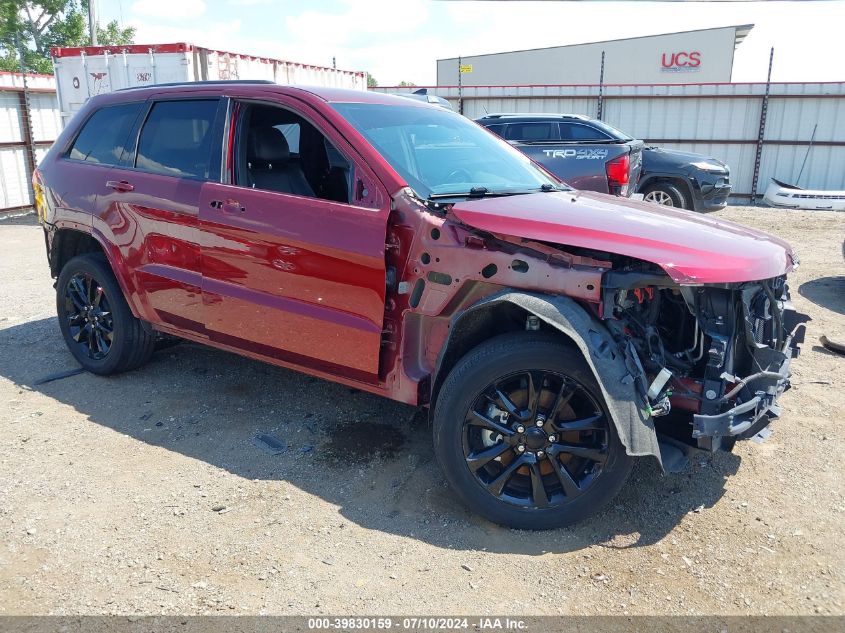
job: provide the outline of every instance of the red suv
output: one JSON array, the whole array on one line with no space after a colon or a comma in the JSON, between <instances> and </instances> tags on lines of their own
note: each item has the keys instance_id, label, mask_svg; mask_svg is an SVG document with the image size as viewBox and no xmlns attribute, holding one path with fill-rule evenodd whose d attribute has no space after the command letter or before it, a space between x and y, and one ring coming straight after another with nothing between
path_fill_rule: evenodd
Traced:
<instances>
[{"instance_id":1,"label":"red suv","mask_svg":"<svg viewBox=\"0 0 845 633\"><path fill-rule=\"evenodd\" d=\"M788 244L758 231L676 209L569 189L518 151L470 120L440 107L383 94L249 82L210 82L131 89L93 97L68 125L33 177L52 275L56 277L58 318L68 348L83 367L100 375L135 369L149 359L160 339L181 336L432 410L435 451L448 482L470 508L493 521L520 528L548 528L578 521L597 510L619 491L637 456L662 457L657 432L708 450L731 447L735 439L753 436L779 411L775 401L788 386L789 366L801 327L788 301L786 276L797 262Z\"/></svg>"}]
</instances>

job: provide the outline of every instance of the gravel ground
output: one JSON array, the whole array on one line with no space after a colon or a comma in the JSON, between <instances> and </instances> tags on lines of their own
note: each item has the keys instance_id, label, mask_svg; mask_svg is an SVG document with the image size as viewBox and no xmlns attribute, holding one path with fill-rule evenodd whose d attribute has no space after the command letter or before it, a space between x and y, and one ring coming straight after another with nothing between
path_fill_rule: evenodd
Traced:
<instances>
[{"instance_id":1,"label":"gravel ground","mask_svg":"<svg viewBox=\"0 0 845 633\"><path fill-rule=\"evenodd\" d=\"M175 614L179 613L358 614L843 614L845 555L837 535L843 531L843 382L845 361L817 344L821 333L845 341L845 269L841 255L845 214L731 207L716 215L776 232L794 243L803 261L791 284L796 305L813 317L802 356L794 365L794 388L782 398L783 414L766 443L740 442L733 454L697 455L684 473L665 476L644 460L607 511L570 529L537 534L503 529L469 514L446 487L434 461L427 418L421 411L347 388L193 344L183 344L161 352L143 369L111 379L82 374L40 384L39 379L76 366L60 338L40 229L31 218L0 222L0 269L5 288L0 305L0 614ZM250 442L258 431L281 438L288 448L273 456Z\"/></svg>"}]
</instances>

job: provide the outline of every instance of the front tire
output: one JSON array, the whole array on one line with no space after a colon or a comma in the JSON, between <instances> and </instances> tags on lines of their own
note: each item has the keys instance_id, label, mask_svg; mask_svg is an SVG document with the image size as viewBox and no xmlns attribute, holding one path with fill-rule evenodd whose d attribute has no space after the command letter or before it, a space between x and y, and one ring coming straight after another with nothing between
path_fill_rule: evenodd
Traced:
<instances>
[{"instance_id":1,"label":"front tire","mask_svg":"<svg viewBox=\"0 0 845 633\"><path fill-rule=\"evenodd\" d=\"M519 529L550 529L573 524L597 512L618 493L634 464L618 437L594 376L577 349L552 336L522 332L498 336L473 349L453 368L442 387L434 410L434 452L452 489L471 510L498 524Z\"/></svg>"},{"instance_id":2,"label":"front tire","mask_svg":"<svg viewBox=\"0 0 845 633\"><path fill-rule=\"evenodd\" d=\"M654 202L661 205L691 210L692 207L687 201L686 197L678 186L669 182L659 182L647 186L644 190L644 200Z\"/></svg>"},{"instance_id":3,"label":"front tire","mask_svg":"<svg viewBox=\"0 0 845 633\"><path fill-rule=\"evenodd\" d=\"M128 305L105 257L100 254L89 253L75 257L64 266L57 280L57 311L61 332L70 351L83 368L92 373L103 375L115 374L137 368L149 359L155 349L155 336L143 328L140 320L134 317Z\"/></svg>"}]
</instances>

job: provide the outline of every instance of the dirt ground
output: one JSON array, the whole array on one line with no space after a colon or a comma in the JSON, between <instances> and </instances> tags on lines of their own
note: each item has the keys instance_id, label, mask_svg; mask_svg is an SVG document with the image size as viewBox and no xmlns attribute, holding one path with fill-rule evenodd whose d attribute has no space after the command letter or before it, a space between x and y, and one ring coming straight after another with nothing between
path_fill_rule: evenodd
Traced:
<instances>
[{"instance_id":1,"label":"dirt ground","mask_svg":"<svg viewBox=\"0 0 845 633\"><path fill-rule=\"evenodd\" d=\"M794 364L794 388L782 397L783 413L766 443L740 442L733 454L697 455L684 473L663 476L653 464L642 460L614 503L602 514L570 529L540 533L506 530L469 514L445 485L432 455L430 429L423 412L344 387L188 343L160 352L144 368L112 379L80 374L40 384L41 379L76 366L59 335L41 231L32 218L0 222L0 532L0 614L194 614L203 613L332 614L844 614L845 589L843 439L845 360L818 346L821 333L845 341L845 275L841 247L845 231L845 214L732 207L715 215L775 232L794 244L803 262L791 281L795 305L812 316L802 356ZM250 442L257 433L269 433L287 443L284 453L272 456Z\"/></svg>"}]
</instances>

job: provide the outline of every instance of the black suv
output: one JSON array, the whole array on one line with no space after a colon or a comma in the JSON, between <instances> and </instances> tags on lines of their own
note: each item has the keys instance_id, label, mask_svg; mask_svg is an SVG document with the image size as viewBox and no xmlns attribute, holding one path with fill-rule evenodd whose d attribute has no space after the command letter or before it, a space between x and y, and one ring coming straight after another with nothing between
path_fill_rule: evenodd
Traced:
<instances>
[{"instance_id":1,"label":"black suv","mask_svg":"<svg viewBox=\"0 0 845 633\"><path fill-rule=\"evenodd\" d=\"M718 210L725 207L731 191L729 167L722 162L704 155L684 152L660 147L646 147L643 151L643 167L637 191L644 194L644 199L667 205L700 212Z\"/></svg>"}]
</instances>

